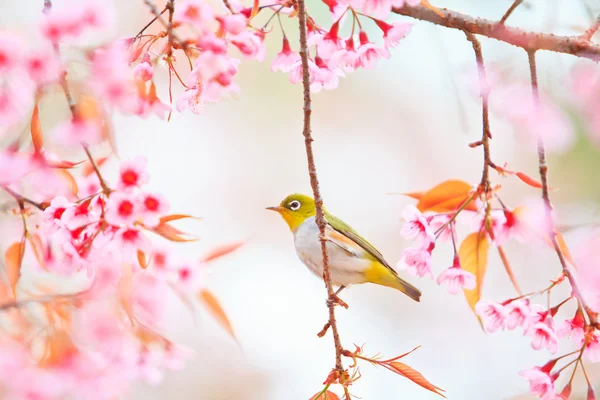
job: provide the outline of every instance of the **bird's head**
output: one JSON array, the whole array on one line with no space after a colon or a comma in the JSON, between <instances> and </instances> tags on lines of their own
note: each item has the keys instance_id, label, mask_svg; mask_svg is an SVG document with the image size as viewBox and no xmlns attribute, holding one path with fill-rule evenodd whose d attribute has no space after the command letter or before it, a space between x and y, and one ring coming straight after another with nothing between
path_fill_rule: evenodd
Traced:
<instances>
[{"instance_id":1,"label":"bird's head","mask_svg":"<svg viewBox=\"0 0 600 400\"><path fill-rule=\"evenodd\" d=\"M278 212L286 222L292 232L295 232L300 225L308 218L315 216L316 212L315 202L311 197L301 194L291 194L282 201L279 206L271 207L267 207L266 209Z\"/></svg>"}]
</instances>

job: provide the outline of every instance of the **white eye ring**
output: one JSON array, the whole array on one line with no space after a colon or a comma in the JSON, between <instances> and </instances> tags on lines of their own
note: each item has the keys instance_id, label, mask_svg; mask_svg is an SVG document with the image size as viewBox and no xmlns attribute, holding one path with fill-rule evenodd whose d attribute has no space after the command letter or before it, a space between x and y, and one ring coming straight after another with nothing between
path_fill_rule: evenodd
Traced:
<instances>
[{"instance_id":1,"label":"white eye ring","mask_svg":"<svg viewBox=\"0 0 600 400\"><path fill-rule=\"evenodd\" d=\"M295 200L289 204L289 208L293 211L297 211L300 207L301 205L299 201Z\"/></svg>"}]
</instances>

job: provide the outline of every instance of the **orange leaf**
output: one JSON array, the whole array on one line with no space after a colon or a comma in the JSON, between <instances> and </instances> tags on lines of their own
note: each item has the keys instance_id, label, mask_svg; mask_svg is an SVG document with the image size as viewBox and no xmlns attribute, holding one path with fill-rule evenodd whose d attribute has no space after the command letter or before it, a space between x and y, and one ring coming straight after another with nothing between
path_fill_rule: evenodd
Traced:
<instances>
[{"instance_id":1,"label":"orange leaf","mask_svg":"<svg viewBox=\"0 0 600 400\"><path fill-rule=\"evenodd\" d=\"M77 196L78 188L77 184L73 176L65 169L59 169L55 170L55 172L58 176L65 180L65 182L68 187L70 192L75 196Z\"/></svg>"},{"instance_id":2,"label":"orange leaf","mask_svg":"<svg viewBox=\"0 0 600 400\"><path fill-rule=\"evenodd\" d=\"M445 391L431 383L420 373L411 367L401 362L391 362L389 365L393 366L393 371L403 376L412 381L418 385L441 396L445 398L445 397L441 392Z\"/></svg>"},{"instance_id":3,"label":"orange leaf","mask_svg":"<svg viewBox=\"0 0 600 400\"><path fill-rule=\"evenodd\" d=\"M137 251L137 256L138 262L140 266L142 269L146 269L148 266L150 262L150 260L147 260L144 252L140 250Z\"/></svg>"},{"instance_id":4,"label":"orange leaf","mask_svg":"<svg viewBox=\"0 0 600 400\"><path fill-rule=\"evenodd\" d=\"M84 162L85 161L73 162L66 160L52 161L54 160L47 160L48 167L49 166L53 168L68 169L69 169L74 167Z\"/></svg>"},{"instance_id":5,"label":"orange leaf","mask_svg":"<svg viewBox=\"0 0 600 400\"><path fill-rule=\"evenodd\" d=\"M166 223L162 223L151 229L151 231L171 241L176 242L189 242L198 240L198 238L186 238L181 236L182 234L186 235L186 234Z\"/></svg>"},{"instance_id":6,"label":"orange leaf","mask_svg":"<svg viewBox=\"0 0 600 400\"><path fill-rule=\"evenodd\" d=\"M68 334L65 330L57 330L59 331L54 331L48 339L45 351L43 358L39 361L38 365L43 368L46 367L51 367L67 362L69 358L77 353L77 350Z\"/></svg>"},{"instance_id":7,"label":"orange leaf","mask_svg":"<svg viewBox=\"0 0 600 400\"><path fill-rule=\"evenodd\" d=\"M43 136L39 117L39 113L38 104L36 104L33 110L30 127L32 140L33 145L36 153L39 153L43 145Z\"/></svg>"},{"instance_id":8,"label":"orange leaf","mask_svg":"<svg viewBox=\"0 0 600 400\"><path fill-rule=\"evenodd\" d=\"M253 7L251 11L250 18L248 19L251 19L255 17L259 10L259 0L254 0Z\"/></svg>"},{"instance_id":9,"label":"orange leaf","mask_svg":"<svg viewBox=\"0 0 600 400\"><path fill-rule=\"evenodd\" d=\"M189 218L196 219L202 219L200 218L189 215L183 214L174 214L170 215L164 216L160 218L160 224L169 222L177 220Z\"/></svg>"},{"instance_id":10,"label":"orange leaf","mask_svg":"<svg viewBox=\"0 0 600 400\"><path fill-rule=\"evenodd\" d=\"M113 153L117 153L116 148L116 144L113 132L113 130L106 112L99 101L89 93L80 93L77 105L77 115L85 120L95 120L99 127L102 138L107 140Z\"/></svg>"},{"instance_id":11,"label":"orange leaf","mask_svg":"<svg viewBox=\"0 0 600 400\"><path fill-rule=\"evenodd\" d=\"M199 294L200 299L207 307L213 316L222 327L235 339L235 335L232 327L225 313L220 304L214 295L208 289L202 289Z\"/></svg>"},{"instance_id":12,"label":"orange leaf","mask_svg":"<svg viewBox=\"0 0 600 400\"><path fill-rule=\"evenodd\" d=\"M24 237L21 242L15 242L6 250L5 255L5 260L7 275L9 286L14 296L16 297L16 287L21 274L22 259L24 254L25 246Z\"/></svg>"},{"instance_id":13,"label":"orange leaf","mask_svg":"<svg viewBox=\"0 0 600 400\"><path fill-rule=\"evenodd\" d=\"M464 290L465 296L470 307L474 310L475 306L480 299L483 282L486 271L488 258L489 243L487 238L483 232L475 233L470 234L466 237L460 246L458 253L461 266L463 269L474 274L476 278L476 287L472 290Z\"/></svg>"},{"instance_id":14,"label":"orange leaf","mask_svg":"<svg viewBox=\"0 0 600 400\"><path fill-rule=\"evenodd\" d=\"M87 161L85 165L83 167L82 174L85 178L95 172L91 162ZM100 167L105 163L110 156L111 155L104 157L103 157L96 159L95 160L97 166Z\"/></svg>"},{"instance_id":15,"label":"orange leaf","mask_svg":"<svg viewBox=\"0 0 600 400\"><path fill-rule=\"evenodd\" d=\"M241 241L237 241L239 242L234 242L227 244L215 247L204 256L201 261L205 262L209 262L226 255L236 250L245 243Z\"/></svg>"},{"instance_id":16,"label":"orange leaf","mask_svg":"<svg viewBox=\"0 0 600 400\"><path fill-rule=\"evenodd\" d=\"M423 196L424 192L412 192L408 193L402 193L402 195L418 200L422 200L421 199Z\"/></svg>"},{"instance_id":17,"label":"orange leaf","mask_svg":"<svg viewBox=\"0 0 600 400\"><path fill-rule=\"evenodd\" d=\"M32 234L28 236L29 241L33 250L35 256L40 266L44 269L46 268L45 262L44 255L44 247L40 237L37 233Z\"/></svg>"},{"instance_id":18,"label":"orange leaf","mask_svg":"<svg viewBox=\"0 0 600 400\"><path fill-rule=\"evenodd\" d=\"M542 183L539 181L534 179L528 175L522 172L516 172L515 174L520 180L529 185L535 188L542 188Z\"/></svg>"},{"instance_id":19,"label":"orange leaf","mask_svg":"<svg viewBox=\"0 0 600 400\"><path fill-rule=\"evenodd\" d=\"M568 261L573 267L577 267L574 261L571 253L561 233L557 231L556 236L556 238L558 245L561 250L566 261Z\"/></svg>"},{"instance_id":20,"label":"orange leaf","mask_svg":"<svg viewBox=\"0 0 600 400\"><path fill-rule=\"evenodd\" d=\"M328 390L324 392L322 391L321 391L312 396L309 400L340 400L339 396L338 396L334 393Z\"/></svg>"},{"instance_id":21,"label":"orange leaf","mask_svg":"<svg viewBox=\"0 0 600 400\"><path fill-rule=\"evenodd\" d=\"M463 205L471 196L471 186L466 182L459 180L448 180L441 183L422 194L416 207L422 212L428 211L443 212L454 211ZM465 209L473 211L476 211L474 202L471 200Z\"/></svg>"}]
</instances>

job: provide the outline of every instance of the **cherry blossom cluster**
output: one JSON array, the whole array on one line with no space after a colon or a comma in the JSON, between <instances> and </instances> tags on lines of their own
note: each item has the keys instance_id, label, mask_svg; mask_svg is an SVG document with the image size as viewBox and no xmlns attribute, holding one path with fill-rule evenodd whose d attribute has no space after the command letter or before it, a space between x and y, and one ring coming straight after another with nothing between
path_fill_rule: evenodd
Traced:
<instances>
[{"instance_id":1,"label":"cherry blossom cluster","mask_svg":"<svg viewBox=\"0 0 600 400\"><path fill-rule=\"evenodd\" d=\"M202 284L202 263L184 261L162 247L157 247L147 235L151 232L173 241L184 240L181 232L167 222L188 217L184 215L167 215L168 203L162 195L143 190L143 185L148 179L144 158L121 162L117 182L110 187L100 174L93 174L83 180L88 183L85 197L69 200L62 195L40 204L16 194L18 201L26 200L38 206L22 210L24 236L27 240L26 252L36 256L19 270L83 279L84 287L72 294L57 293L46 288L41 296L28 296L20 282L1 298L29 299L33 306L14 302L14 312L0 314L0 322L8 321L12 328L9 335L0 335L0 364L7 373L0 376L0 387L13 398L57 399L72 396L80 398L109 399L126 392L132 382L140 379L153 383L160 382L164 368L179 368L189 352L157 333L165 316L167 293L171 290L186 299L198 292ZM13 193L22 188L19 181L3 187ZM33 311L40 308L46 316L41 322ZM106 387L106 390L91 390L95 387Z\"/></svg>"},{"instance_id":2,"label":"cherry blossom cluster","mask_svg":"<svg viewBox=\"0 0 600 400\"><path fill-rule=\"evenodd\" d=\"M388 23L365 14L359 13L351 6L333 2L328 4L335 22L327 29L320 26L309 16L307 28L308 32L307 45L313 49L313 56L309 58L310 82L311 91L318 92L322 89L333 89L338 86L339 78L345 76L345 72L351 72L359 68L373 69L380 58L390 58L390 49L398 45L400 41L410 32L411 24L402 22ZM271 64L272 71L280 71L289 74L289 81L295 84L302 81L302 66L299 54L293 51L286 36L283 31L283 47ZM372 20L381 31L384 44L381 46L371 42L362 26L361 18ZM347 20L346 15L350 15L352 20L352 30L348 37L339 36L343 23ZM365 5L365 9L371 8Z\"/></svg>"}]
</instances>

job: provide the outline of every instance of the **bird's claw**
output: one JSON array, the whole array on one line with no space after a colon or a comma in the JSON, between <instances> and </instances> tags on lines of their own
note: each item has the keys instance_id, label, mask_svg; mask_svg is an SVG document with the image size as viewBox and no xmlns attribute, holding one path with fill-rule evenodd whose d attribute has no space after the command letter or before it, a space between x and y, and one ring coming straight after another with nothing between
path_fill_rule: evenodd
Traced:
<instances>
[{"instance_id":1,"label":"bird's claw","mask_svg":"<svg viewBox=\"0 0 600 400\"><path fill-rule=\"evenodd\" d=\"M348 304L338 297L338 296L334 294L330 298L326 300L326 305L329 307L333 307L337 305L344 307L346 309L350 308L349 307Z\"/></svg>"}]
</instances>

